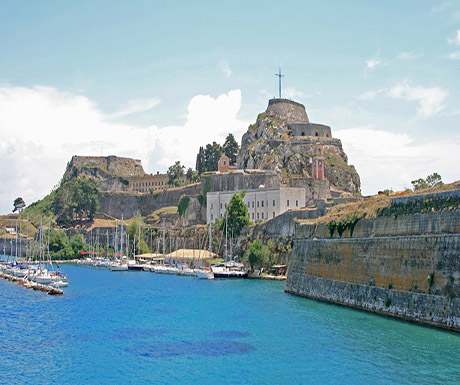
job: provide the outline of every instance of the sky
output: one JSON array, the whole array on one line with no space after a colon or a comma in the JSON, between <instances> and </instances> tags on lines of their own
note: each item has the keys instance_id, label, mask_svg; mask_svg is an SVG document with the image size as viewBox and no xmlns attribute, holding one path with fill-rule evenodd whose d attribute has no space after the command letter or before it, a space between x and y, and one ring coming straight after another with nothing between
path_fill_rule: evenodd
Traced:
<instances>
[{"instance_id":1,"label":"sky","mask_svg":"<svg viewBox=\"0 0 460 385\"><path fill-rule=\"evenodd\" d=\"M47 195L59 181L72 155L116 155L141 159L146 173L164 172L177 160L188 167L194 167L198 147L214 141L222 143L229 132L239 141L247 128L278 92L277 72L280 65L283 73L283 96L304 104L311 122L331 125L333 137L340 138L350 161L360 174L362 193L366 196L387 188L398 190L410 187L413 180L438 171L445 183L460 180L460 140L460 1L394 0L375 2L352 0L304 1L162 1L70 0L18 1L0 0L0 213L11 213L13 200L20 195L29 204Z\"/></svg>"}]
</instances>

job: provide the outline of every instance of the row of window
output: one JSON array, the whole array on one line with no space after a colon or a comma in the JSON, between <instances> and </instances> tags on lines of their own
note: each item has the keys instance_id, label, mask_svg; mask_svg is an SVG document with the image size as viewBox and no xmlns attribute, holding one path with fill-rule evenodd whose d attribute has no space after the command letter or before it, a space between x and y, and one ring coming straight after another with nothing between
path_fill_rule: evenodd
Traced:
<instances>
[{"instance_id":1,"label":"row of window","mask_svg":"<svg viewBox=\"0 0 460 385\"><path fill-rule=\"evenodd\" d=\"M250 201L252 202L247 202L247 207L250 208L252 207L253 209L255 206L255 201ZM264 205L265 201L257 201L257 207L264 207ZM290 205L290 200L287 200L286 203L287 207L291 206ZM295 206L297 207L299 206L299 202L297 199L296 202ZM276 202L274 199L272 205L274 207L276 206ZM223 203L220 203L220 209L223 209ZM212 211L213 209L213 203L211 203L210 208ZM227 208L227 204L225 204L225 208ZM267 205L268 208L268 201L266 201Z\"/></svg>"},{"instance_id":2,"label":"row of window","mask_svg":"<svg viewBox=\"0 0 460 385\"><path fill-rule=\"evenodd\" d=\"M165 184L165 182L163 181L158 181L156 182L135 182L132 184L134 188L135 187L141 187L158 186L164 186Z\"/></svg>"},{"instance_id":3,"label":"row of window","mask_svg":"<svg viewBox=\"0 0 460 385\"><path fill-rule=\"evenodd\" d=\"M264 212L260 213L258 212L255 218L255 212L251 213L250 217L252 220L257 219L265 219L264 216ZM210 218L212 222L214 220L214 216L211 212ZM274 211L272 214L272 218L275 218L276 214ZM220 218L224 217L223 216L223 214L220 214ZM267 217L268 219L268 216Z\"/></svg>"}]
</instances>

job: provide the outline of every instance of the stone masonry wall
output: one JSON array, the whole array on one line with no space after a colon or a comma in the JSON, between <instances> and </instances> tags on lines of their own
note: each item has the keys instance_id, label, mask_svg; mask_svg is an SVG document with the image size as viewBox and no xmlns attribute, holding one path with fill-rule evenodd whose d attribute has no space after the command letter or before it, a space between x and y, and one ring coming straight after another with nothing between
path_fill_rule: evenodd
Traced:
<instances>
[{"instance_id":1,"label":"stone masonry wall","mask_svg":"<svg viewBox=\"0 0 460 385\"><path fill-rule=\"evenodd\" d=\"M414 214L361 220L357 223L351 236L347 229L340 238L336 233L331 238L326 224L299 226L289 266L285 291L292 293L444 328L460 331L460 210Z\"/></svg>"},{"instance_id":2,"label":"stone masonry wall","mask_svg":"<svg viewBox=\"0 0 460 385\"><path fill-rule=\"evenodd\" d=\"M151 194L116 193L100 193L99 200L100 204L99 213L108 215L111 217L121 219L121 214L126 219L133 217L140 211L142 216L146 216L159 209L164 207L177 206L182 195L195 196L201 194L201 184L193 184L181 188L171 189Z\"/></svg>"},{"instance_id":3,"label":"stone masonry wall","mask_svg":"<svg viewBox=\"0 0 460 385\"><path fill-rule=\"evenodd\" d=\"M285 120L289 123L308 123L309 121L305 108L302 104L286 99L271 99L268 106L266 111L268 115L273 115Z\"/></svg>"}]
</instances>

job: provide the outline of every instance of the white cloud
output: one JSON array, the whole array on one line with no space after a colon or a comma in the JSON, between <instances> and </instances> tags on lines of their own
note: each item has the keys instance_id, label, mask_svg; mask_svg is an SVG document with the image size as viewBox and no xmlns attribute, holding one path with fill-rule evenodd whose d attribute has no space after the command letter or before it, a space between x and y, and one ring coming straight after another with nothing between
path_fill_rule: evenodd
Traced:
<instances>
[{"instance_id":1,"label":"white cloud","mask_svg":"<svg viewBox=\"0 0 460 385\"><path fill-rule=\"evenodd\" d=\"M358 100L363 101L367 101L374 100L376 96L377 96L382 93L385 92L385 89L381 89L377 90L373 90L367 91L363 93L358 96Z\"/></svg>"},{"instance_id":2,"label":"white cloud","mask_svg":"<svg viewBox=\"0 0 460 385\"><path fill-rule=\"evenodd\" d=\"M419 53L403 51L396 56L397 59L402 60L414 60L423 57L423 53Z\"/></svg>"},{"instance_id":3,"label":"white cloud","mask_svg":"<svg viewBox=\"0 0 460 385\"><path fill-rule=\"evenodd\" d=\"M109 117L114 118L118 118L135 113L144 112L150 110L162 102L159 100L161 99L153 97L155 98L141 99L135 99L130 101L118 111L110 115Z\"/></svg>"},{"instance_id":4,"label":"white cloud","mask_svg":"<svg viewBox=\"0 0 460 385\"><path fill-rule=\"evenodd\" d=\"M456 36L453 38L449 38L447 39L449 44L460 45L460 29L456 31Z\"/></svg>"},{"instance_id":5,"label":"white cloud","mask_svg":"<svg viewBox=\"0 0 460 385\"><path fill-rule=\"evenodd\" d=\"M411 187L410 181L437 172L442 176L445 183L460 179L460 174L456 168L451 165L458 163L458 153L460 153L460 137L449 140L428 140L423 143L416 143L414 139L407 134L397 133L375 129L369 125L350 129L336 130L333 135L341 139L344 149L348 156L350 164L354 164L361 178L362 191L364 195L374 194L381 190L391 187L396 190L401 190L405 187Z\"/></svg>"},{"instance_id":6,"label":"white cloud","mask_svg":"<svg viewBox=\"0 0 460 385\"><path fill-rule=\"evenodd\" d=\"M457 60L460 59L460 51L453 51L455 52L451 52L448 56L449 58L453 60Z\"/></svg>"},{"instance_id":7,"label":"white cloud","mask_svg":"<svg viewBox=\"0 0 460 385\"><path fill-rule=\"evenodd\" d=\"M375 69L377 66L381 64L381 63L378 59L374 58L373 58L366 60L366 69L371 70Z\"/></svg>"},{"instance_id":8,"label":"white cloud","mask_svg":"<svg viewBox=\"0 0 460 385\"><path fill-rule=\"evenodd\" d=\"M303 92L301 91L296 89L293 87L286 87L282 88L282 96L289 99L304 98L308 96Z\"/></svg>"},{"instance_id":9,"label":"white cloud","mask_svg":"<svg viewBox=\"0 0 460 385\"><path fill-rule=\"evenodd\" d=\"M233 90L216 98L206 95L196 95L189 103L186 123L181 126L158 127L154 125L142 128L132 124L121 123L111 120L113 116L103 112L87 97L47 87L26 88L22 87L5 87L0 89L0 175L2 183L0 190L0 212L10 212L12 200L21 195L29 203L41 198L59 181L72 155L114 155L131 157L141 159L147 172L163 171L177 159L187 166L194 166L196 154L200 145L204 145L213 140L221 142L230 131L238 138L249 123L240 120L237 116L241 106L241 90ZM133 102L131 112L135 109ZM155 104L152 98L150 105Z\"/></svg>"},{"instance_id":10,"label":"white cloud","mask_svg":"<svg viewBox=\"0 0 460 385\"><path fill-rule=\"evenodd\" d=\"M232 71L230 67L228 60L224 59L222 59L219 63L219 67L220 71L224 73L227 78L228 78L232 75Z\"/></svg>"},{"instance_id":11,"label":"white cloud","mask_svg":"<svg viewBox=\"0 0 460 385\"><path fill-rule=\"evenodd\" d=\"M418 102L417 113L419 117L430 117L435 115L441 111L444 107L444 102L448 95L447 91L439 87L431 87L411 86L410 81L406 81L401 84L397 84L388 91L387 96L392 98L405 100L411 102Z\"/></svg>"}]
</instances>

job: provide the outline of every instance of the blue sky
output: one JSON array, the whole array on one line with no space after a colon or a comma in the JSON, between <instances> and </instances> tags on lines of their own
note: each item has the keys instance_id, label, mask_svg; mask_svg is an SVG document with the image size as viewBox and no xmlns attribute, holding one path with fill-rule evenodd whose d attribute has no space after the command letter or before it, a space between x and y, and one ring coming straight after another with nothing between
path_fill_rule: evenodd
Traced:
<instances>
[{"instance_id":1,"label":"blue sky","mask_svg":"<svg viewBox=\"0 0 460 385\"><path fill-rule=\"evenodd\" d=\"M460 179L457 169L460 147L459 119L460 113L460 1L288 1L282 2L260 1L129 1L2 1L0 5L0 177L0 212L10 212L12 199L21 194L28 204L48 193L59 180L71 154L117 155L141 158L147 172L163 171L176 159L192 167L198 146L214 140L222 141L229 131L239 138L277 92L276 72L280 63L284 73L284 95L304 104L311 121L330 125L334 136L341 139L351 162L361 175L363 193L370 194L388 187L399 189L410 185L411 180L438 171L447 182Z\"/></svg>"}]
</instances>

